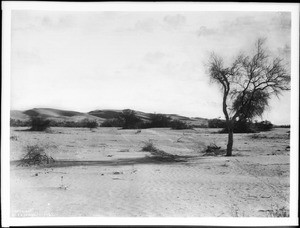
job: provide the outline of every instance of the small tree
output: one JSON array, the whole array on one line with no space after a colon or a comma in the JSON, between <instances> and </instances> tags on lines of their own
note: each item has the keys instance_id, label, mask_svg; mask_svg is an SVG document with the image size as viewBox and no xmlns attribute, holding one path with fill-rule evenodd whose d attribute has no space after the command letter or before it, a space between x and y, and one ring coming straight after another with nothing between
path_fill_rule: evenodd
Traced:
<instances>
[{"instance_id":1,"label":"small tree","mask_svg":"<svg viewBox=\"0 0 300 228\"><path fill-rule=\"evenodd\" d=\"M91 131L93 128L97 128L98 126L98 124L96 120L94 120L84 119L83 122L83 126L89 128L90 128Z\"/></svg>"},{"instance_id":2,"label":"small tree","mask_svg":"<svg viewBox=\"0 0 300 228\"><path fill-rule=\"evenodd\" d=\"M273 128L273 124L269 121L265 120L266 121L256 122L255 121L254 126L257 131L269 131Z\"/></svg>"},{"instance_id":3,"label":"small tree","mask_svg":"<svg viewBox=\"0 0 300 228\"><path fill-rule=\"evenodd\" d=\"M103 127L122 127L124 125L123 121L119 121L121 120L117 118L113 118L111 119L107 119L103 122L102 122L100 126Z\"/></svg>"},{"instance_id":4,"label":"small tree","mask_svg":"<svg viewBox=\"0 0 300 228\"><path fill-rule=\"evenodd\" d=\"M172 121L171 124L171 129L177 130L192 129L192 126L191 126L185 122L177 119L176 119Z\"/></svg>"},{"instance_id":5,"label":"small tree","mask_svg":"<svg viewBox=\"0 0 300 228\"><path fill-rule=\"evenodd\" d=\"M262 114L272 94L278 96L285 90L289 90L290 76L283 64L283 60L279 57L275 58L271 58L264 47L265 39L258 39L255 45L255 51L253 55L248 55L242 54L237 57L229 67L225 67L223 59L215 54L212 54L208 64L209 75L212 81L219 84L223 93L223 112L225 116L228 135L227 156L232 156L233 136L233 130L237 121L246 120Z\"/></svg>"},{"instance_id":6,"label":"small tree","mask_svg":"<svg viewBox=\"0 0 300 228\"><path fill-rule=\"evenodd\" d=\"M44 131L50 127L50 120L46 119L42 117L38 117L34 116L35 117L31 117L30 126L31 126L30 130L33 131Z\"/></svg>"},{"instance_id":7,"label":"small tree","mask_svg":"<svg viewBox=\"0 0 300 228\"><path fill-rule=\"evenodd\" d=\"M218 119L214 118L216 119L212 119L208 120L208 127L211 128L225 128L226 126L226 121L224 120Z\"/></svg>"},{"instance_id":8,"label":"small tree","mask_svg":"<svg viewBox=\"0 0 300 228\"><path fill-rule=\"evenodd\" d=\"M153 127L156 128L154 127L161 128L170 127L170 125L172 120L169 116L162 114L151 114L150 116L150 120L149 127Z\"/></svg>"},{"instance_id":9,"label":"small tree","mask_svg":"<svg viewBox=\"0 0 300 228\"><path fill-rule=\"evenodd\" d=\"M135 111L128 109L126 109L121 112L123 113L120 113L119 118L118 116L119 121L123 123L123 129L133 129L140 128L143 122L140 118L136 116Z\"/></svg>"}]
</instances>

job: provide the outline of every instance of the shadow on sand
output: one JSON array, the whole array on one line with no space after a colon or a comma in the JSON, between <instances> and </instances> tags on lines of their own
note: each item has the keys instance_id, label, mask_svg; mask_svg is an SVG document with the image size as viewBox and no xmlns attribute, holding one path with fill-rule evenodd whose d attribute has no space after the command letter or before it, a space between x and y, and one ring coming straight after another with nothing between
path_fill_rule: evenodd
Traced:
<instances>
[{"instance_id":1,"label":"shadow on sand","mask_svg":"<svg viewBox=\"0 0 300 228\"><path fill-rule=\"evenodd\" d=\"M187 162L188 159L192 157L188 156L176 156L176 159L169 159L156 156L145 156L147 157L140 158L136 158L116 159L112 160L92 161L68 160L57 160L51 164L47 164L31 166L29 167L44 168L64 167L79 166L122 166L138 164L166 164ZM20 160L10 161L11 166L19 166L22 161Z\"/></svg>"}]
</instances>

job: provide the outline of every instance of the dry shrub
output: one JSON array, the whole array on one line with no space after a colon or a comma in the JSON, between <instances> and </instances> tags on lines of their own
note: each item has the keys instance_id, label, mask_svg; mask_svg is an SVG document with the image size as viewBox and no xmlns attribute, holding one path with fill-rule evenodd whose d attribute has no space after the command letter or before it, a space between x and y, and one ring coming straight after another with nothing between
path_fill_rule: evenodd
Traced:
<instances>
[{"instance_id":1,"label":"dry shrub","mask_svg":"<svg viewBox=\"0 0 300 228\"><path fill-rule=\"evenodd\" d=\"M13 141L18 141L18 137L16 136L12 136L9 138Z\"/></svg>"},{"instance_id":2,"label":"dry shrub","mask_svg":"<svg viewBox=\"0 0 300 228\"><path fill-rule=\"evenodd\" d=\"M38 117L34 116L35 117L31 117L31 123L30 121L31 126L30 131L44 131L50 127L50 123L51 123L49 119L46 119L42 117Z\"/></svg>"},{"instance_id":3,"label":"dry shrub","mask_svg":"<svg viewBox=\"0 0 300 228\"><path fill-rule=\"evenodd\" d=\"M286 207L282 207L280 208L277 206L273 206L273 209L272 210L268 210L268 217L289 217L289 211Z\"/></svg>"},{"instance_id":4,"label":"dry shrub","mask_svg":"<svg viewBox=\"0 0 300 228\"><path fill-rule=\"evenodd\" d=\"M54 159L46 154L44 148L39 146L40 145L29 145L24 149L26 150L26 154L21 161L20 165L30 166L35 165L41 165L50 164L55 162Z\"/></svg>"},{"instance_id":5,"label":"dry shrub","mask_svg":"<svg viewBox=\"0 0 300 228\"><path fill-rule=\"evenodd\" d=\"M152 156L155 160L164 161L182 161L179 158L179 156L170 154L165 152L165 151L159 149L155 147L155 146L151 140L150 140L146 142L143 142L144 144L143 148L142 146L142 151L150 152Z\"/></svg>"},{"instance_id":6,"label":"dry shrub","mask_svg":"<svg viewBox=\"0 0 300 228\"><path fill-rule=\"evenodd\" d=\"M213 156L224 155L226 154L226 150L222 149L214 143L211 143L204 151L204 156Z\"/></svg>"},{"instance_id":7,"label":"dry shrub","mask_svg":"<svg viewBox=\"0 0 300 228\"><path fill-rule=\"evenodd\" d=\"M142 146L142 151L149 152L157 152L159 149L155 147L152 141L150 140L146 142L143 142L144 144L143 148Z\"/></svg>"}]
</instances>

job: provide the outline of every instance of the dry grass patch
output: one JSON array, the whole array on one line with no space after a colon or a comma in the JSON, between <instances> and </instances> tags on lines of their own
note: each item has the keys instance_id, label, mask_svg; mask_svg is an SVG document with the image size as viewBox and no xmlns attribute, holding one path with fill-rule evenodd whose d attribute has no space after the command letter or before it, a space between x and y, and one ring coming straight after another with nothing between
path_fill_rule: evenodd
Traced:
<instances>
[{"instance_id":1,"label":"dry grass patch","mask_svg":"<svg viewBox=\"0 0 300 228\"><path fill-rule=\"evenodd\" d=\"M214 143L211 143L204 151L203 157L204 156L217 156L221 155L221 156L226 154L226 150L222 149Z\"/></svg>"},{"instance_id":2,"label":"dry grass patch","mask_svg":"<svg viewBox=\"0 0 300 228\"><path fill-rule=\"evenodd\" d=\"M144 143L143 141L144 145L142 148L142 151L149 152L151 153L153 159L161 161L171 161L169 162L176 161L183 161L179 159L179 156L170 154L164 151L159 149L155 146L151 140L145 142Z\"/></svg>"},{"instance_id":3,"label":"dry grass patch","mask_svg":"<svg viewBox=\"0 0 300 228\"><path fill-rule=\"evenodd\" d=\"M282 206L284 207L278 207L278 205L275 205L274 207L273 205L271 210L267 210L268 217L287 217L291 216L289 215L289 211L286 207Z\"/></svg>"},{"instance_id":4,"label":"dry grass patch","mask_svg":"<svg viewBox=\"0 0 300 228\"><path fill-rule=\"evenodd\" d=\"M24 157L21 159L21 163L18 165L28 166L39 165L43 165L50 164L55 162L53 158L45 153L45 149L44 148L39 146L40 145L30 145L25 148L26 153Z\"/></svg>"}]
</instances>

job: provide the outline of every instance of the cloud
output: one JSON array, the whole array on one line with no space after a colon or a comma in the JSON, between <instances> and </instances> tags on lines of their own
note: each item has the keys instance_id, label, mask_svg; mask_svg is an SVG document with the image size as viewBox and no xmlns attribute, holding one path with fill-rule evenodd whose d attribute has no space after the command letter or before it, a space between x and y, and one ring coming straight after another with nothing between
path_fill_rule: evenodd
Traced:
<instances>
[{"instance_id":1,"label":"cloud","mask_svg":"<svg viewBox=\"0 0 300 228\"><path fill-rule=\"evenodd\" d=\"M152 18L147 18L145 19L141 19L137 21L134 22L133 25L125 27L120 27L115 30L115 31L120 32L141 32L152 33L159 24L157 21Z\"/></svg>"},{"instance_id":2,"label":"cloud","mask_svg":"<svg viewBox=\"0 0 300 228\"><path fill-rule=\"evenodd\" d=\"M176 15L169 15L163 16L165 15L161 15L158 17L149 17L137 20L136 19L132 26L127 26L127 28L118 28L117 31L126 32L143 32L150 33L158 31L166 31L175 30L183 27L186 23L186 17L182 15L178 14L174 14ZM134 13L133 16L135 16Z\"/></svg>"},{"instance_id":3,"label":"cloud","mask_svg":"<svg viewBox=\"0 0 300 228\"><path fill-rule=\"evenodd\" d=\"M253 16L242 16L230 21L227 20L222 22L221 25L220 33L227 34L227 35L238 34L244 35L244 31L252 34L260 31L264 31L265 32L269 30L269 27L264 24L266 23L262 23Z\"/></svg>"},{"instance_id":4,"label":"cloud","mask_svg":"<svg viewBox=\"0 0 300 228\"><path fill-rule=\"evenodd\" d=\"M12 51L12 59L15 60L11 63L13 64L17 63L15 62L17 61L24 64L40 64L42 63L42 59L38 51L34 50L27 50L18 48L18 49Z\"/></svg>"},{"instance_id":5,"label":"cloud","mask_svg":"<svg viewBox=\"0 0 300 228\"><path fill-rule=\"evenodd\" d=\"M210 29L205 26L201 26L197 32L197 35L200 36L207 36L212 35L217 33L217 30L215 29Z\"/></svg>"},{"instance_id":6,"label":"cloud","mask_svg":"<svg viewBox=\"0 0 300 228\"><path fill-rule=\"evenodd\" d=\"M182 15L178 14L174 15L168 15L164 17L163 21L170 27L175 29L183 25L185 25L186 21L186 17Z\"/></svg>"},{"instance_id":7,"label":"cloud","mask_svg":"<svg viewBox=\"0 0 300 228\"><path fill-rule=\"evenodd\" d=\"M145 55L144 58L145 61L152 64L155 63L156 63L162 60L166 55L162 52L158 52L160 51L156 52L150 52Z\"/></svg>"},{"instance_id":8,"label":"cloud","mask_svg":"<svg viewBox=\"0 0 300 228\"><path fill-rule=\"evenodd\" d=\"M271 26L275 29L286 31L290 30L291 28L291 13L283 12L281 12L276 15L277 16L272 17L270 21L269 22L269 26Z\"/></svg>"},{"instance_id":9,"label":"cloud","mask_svg":"<svg viewBox=\"0 0 300 228\"><path fill-rule=\"evenodd\" d=\"M285 44L285 46L284 47L280 47L277 49L278 53L278 57L279 55L282 59L283 57L284 62L286 65L288 70L290 71L291 65L291 48L289 44Z\"/></svg>"},{"instance_id":10,"label":"cloud","mask_svg":"<svg viewBox=\"0 0 300 228\"><path fill-rule=\"evenodd\" d=\"M155 27L156 23L153 19L149 18L150 19L141 20L137 22L136 23L134 27L134 30L139 31L149 32L153 32L153 31Z\"/></svg>"},{"instance_id":11,"label":"cloud","mask_svg":"<svg viewBox=\"0 0 300 228\"><path fill-rule=\"evenodd\" d=\"M286 32L285 34L290 31L291 27L291 17L290 13L281 13L272 13L258 14L255 16L242 16L238 17L233 20L226 20L221 23L220 33L230 34L229 35L235 34L239 34L244 35L244 33L248 33L249 35L256 34L260 35L263 34L268 35L277 32L277 33Z\"/></svg>"},{"instance_id":12,"label":"cloud","mask_svg":"<svg viewBox=\"0 0 300 228\"><path fill-rule=\"evenodd\" d=\"M70 16L64 15L66 16L53 17L45 16L41 18L39 18L41 22L40 23L42 27L53 29L64 29L70 27L72 24L72 18Z\"/></svg>"},{"instance_id":13,"label":"cloud","mask_svg":"<svg viewBox=\"0 0 300 228\"><path fill-rule=\"evenodd\" d=\"M12 14L12 30L30 31L34 31L51 30L60 30L65 29L71 27L74 23L72 15L67 14L49 13L45 15L46 14L41 14L41 12L35 12L29 11L19 12L13 11Z\"/></svg>"},{"instance_id":14,"label":"cloud","mask_svg":"<svg viewBox=\"0 0 300 228\"><path fill-rule=\"evenodd\" d=\"M244 16L240 17L237 17L233 20L225 20L221 21L218 27L213 27L201 26L196 32L197 36L210 36L214 35L219 36L230 35L238 33L239 34L243 34L242 31L255 31L260 30L257 28L258 24L261 26L255 18L256 17L250 16Z\"/></svg>"}]
</instances>

